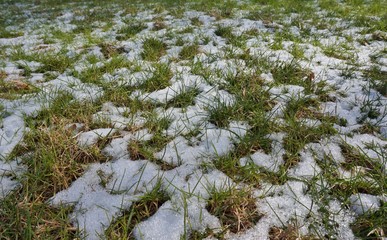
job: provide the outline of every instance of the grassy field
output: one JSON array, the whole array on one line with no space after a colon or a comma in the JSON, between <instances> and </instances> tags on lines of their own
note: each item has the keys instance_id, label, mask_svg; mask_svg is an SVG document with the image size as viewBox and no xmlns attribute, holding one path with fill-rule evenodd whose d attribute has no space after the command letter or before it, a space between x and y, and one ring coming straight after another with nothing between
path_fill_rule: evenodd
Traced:
<instances>
[{"instance_id":1,"label":"grassy field","mask_svg":"<svg viewBox=\"0 0 387 240\"><path fill-rule=\"evenodd\" d=\"M387 232L387 12L387 0L280 0L210 1L192 0L100 1L2 0L0 8L0 239L324 239L385 239Z\"/></svg>"}]
</instances>

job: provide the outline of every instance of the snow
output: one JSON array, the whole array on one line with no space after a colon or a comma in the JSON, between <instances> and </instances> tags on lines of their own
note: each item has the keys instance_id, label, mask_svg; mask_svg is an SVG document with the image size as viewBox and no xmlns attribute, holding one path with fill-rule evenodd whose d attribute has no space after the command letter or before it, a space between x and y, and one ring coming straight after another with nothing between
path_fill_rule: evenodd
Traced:
<instances>
[{"instance_id":1,"label":"snow","mask_svg":"<svg viewBox=\"0 0 387 240\"><path fill-rule=\"evenodd\" d=\"M119 68L121 69L116 69L113 73L113 74L106 73L103 75L103 79L105 82L120 86L136 86L140 85L153 76L153 73L149 71L145 71L133 72L133 73L129 70L125 68Z\"/></svg>"},{"instance_id":2,"label":"snow","mask_svg":"<svg viewBox=\"0 0 387 240\"><path fill-rule=\"evenodd\" d=\"M147 141L153 138L153 134L149 133L147 129L142 129L133 133L120 131L122 132L119 133L124 136L119 138L115 138L101 151L105 154L112 157L113 159L117 159L129 156L129 153L127 147L129 142L132 141Z\"/></svg>"},{"instance_id":3,"label":"snow","mask_svg":"<svg viewBox=\"0 0 387 240\"><path fill-rule=\"evenodd\" d=\"M19 184L18 179L26 170L26 168L22 165L18 159L17 159L10 161L5 161L1 159L0 160L0 200L7 196L10 192L19 187L20 187L20 182Z\"/></svg>"},{"instance_id":4,"label":"snow","mask_svg":"<svg viewBox=\"0 0 387 240\"><path fill-rule=\"evenodd\" d=\"M360 215L369 212L375 211L379 209L381 205L380 200L377 196L375 196L367 194L353 194L355 195L351 195L349 199L351 203L351 209L358 215Z\"/></svg>"},{"instance_id":5,"label":"snow","mask_svg":"<svg viewBox=\"0 0 387 240\"><path fill-rule=\"evenodd\" d=\"M277 133L267 136L267 138L273 140L271 146L272 150L270 154L266 154L262 151L258 151L251 155L252 156L241 158L240 161L241 165L243 166L247 165L248 162L251 161L258 166L264 168L269 171L273 172L277 172L278 171L280 166L284 165L283 155L285 154L285 150L283 148L283 137L286 136L282 133Z\"/></svg>"},{"instance_id":6,"label":"snow","mask_svg":"<svg viewBox=\"0 0 387 240\"><path fill-rule=\"evenodd\" d=\"M200 164L199 159L206 158L213 156L222 156L229 152L233 147L233 143L242 137L246 134L246 127L243 126L243 123L234 123L236 126L232 126L228 129L219 129L213 128L207 129L200 133L199 139L188 140L181 136L179 136L166 145L164 149L157 153L155 153L155 157L158 158L167 163L175 166L179 166L183 164Z\"/></svg>"},{"instance_id":7,"label":"snow","mask_svg":"<svg viewBox=\"0 0 387 240\"><path fill-rule=\"evenodd\" d=\"M95 101L102 96L103 92L102 88L89 83L83 83L78 79L71 76L61 75L55 79L48 82L43 83L43 86L47 88L47 91L61 91L67 92L71 94L76 100L81 101Z\"/></svg>"},{"instance_id":8,"label":"snow","mask_svg":"<svg viewBox=\"0 0 387 240\"><path fill-rule=\"evenodd\" d=\"M78 136L78 144L83 147L87 147L93 145L97 143L99 139L102 139L107 137L110 135L114 134L116 131L115 129L109 128L105 128L101 129L95 129L91 131L80 133Z\"/></svg>"},{"instance_id":9,"label":"snow","mask_svg":"<svg viewBox=\"0 0 387 240\"><path fill-rule=\"evenodd\" d=\"M171 101L172 100L177 96L182 93L187 92L195 88L204 81L200 76L190 75L183 75L178 78L171 79L172 85L163 89L149 93L145 93L139 96L137 96L138 99L143 100L149 100L158 103L164 103L164 104Z\"/></svg>"},{"instance_id":10,"label":"snow","mask_svg":"<svg viewBox=\"0 0 387 240\"><path fill-rule=\"evenodd\" d=\"M137 113L133 115L125 116L130 113L130 109L126 107L118 107L114 106L111 102L107 102L103 104L101 111L98 112L93 115L93 122L99 123L101 122L105 122L109 123L115 128L123 130L132 126L133 127L140 127L144 125L146 121L146 119L145 118L141 116L141 113Z\"/></svg>"},{"instance_id":11,"label":"snow","mask_svg":"<svg viewBox=\"0 0 387 240\"><path fill-rule=\"evenodd\" d=\"M0 131L0 160L6 159L15 147L22 139L24 134L25 124L23 118L20 117L16 115L12 115L2 119Z\"/></svg>"}]
</instances>

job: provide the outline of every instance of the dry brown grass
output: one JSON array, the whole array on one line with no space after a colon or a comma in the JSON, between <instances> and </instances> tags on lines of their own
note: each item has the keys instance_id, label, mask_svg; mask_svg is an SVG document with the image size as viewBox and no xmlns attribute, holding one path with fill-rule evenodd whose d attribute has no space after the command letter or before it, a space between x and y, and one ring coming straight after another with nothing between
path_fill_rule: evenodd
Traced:
<instances>
[{"instance_id":1,"label":"dry brown grass","mask_svg":"<svg viewBox=\"0 0 387 240\"><path fill-rule=\"evenodd\" d=\"M14 153L15 155L19 155L25 152L33 151L30 164L30 169L33 169L30 175L39 174L36 177L38 181L42 181L41 187L37 187L42 190L37 192L38 196L44 200L49 198L57 192L68 188L73 181L83 174L86 164L97 162L104 162L109 159L102 154L98 144L87 148L78 147L76 136L75 138L71 128L65 127L70 123L67 119L52 118L52 126L41 125L27 134L24 144L18 146Z\"/></svg>"},{"instance_id":2,"label":"dry brown grass","mask_svg":"<svg viewBox=\"0 0 387 240\"><path fill-rule=\"evenodd\" d=\"M221 223L225 228L234 233L244 231L248 229L254 225L261 218L261 214L258 211L256 204L255 205L256 199L252 195L249 189L241 189L231 188L227 190L220 192L214 192L208 202L207 206L207 210L212 214L216 216L220 219Z\"/></svg>"},{"instance_id":3,"label":"dry brown grass","mask_svg":"<svg viewBox=\"0 0 387 240\"><path fill-rule=\"evenodd\" d=\"M166 28L166 25L162 18L158 17L159 18L155 18L154 21L153 30L157 31L162 29Z\"/></svg>"},{"instance_id":4,"label":"dry brown grass","mask_svg":"<svg viewBox=\"0 0 387 240\"><path fill-rule=\"evenodd\" d=\"M100 48L101 46L101 51L105 58L108 59L118 54L125 52L124 48L122 47L118 47L113 44L104 42L99 45Z\"/></svg>"},{"instance_id":5,"label":"dry brown grass","mask_svg":"<svg viewBox=\"0 0 387 240\"><path fill-rule=\"evenodd\" d=\"M317 240L318 238L311 236L301 236L296 225L291 224L284 228L274 227L271 228L269 232L269 239L272 240Z\"/></svg>"}]
</instances>

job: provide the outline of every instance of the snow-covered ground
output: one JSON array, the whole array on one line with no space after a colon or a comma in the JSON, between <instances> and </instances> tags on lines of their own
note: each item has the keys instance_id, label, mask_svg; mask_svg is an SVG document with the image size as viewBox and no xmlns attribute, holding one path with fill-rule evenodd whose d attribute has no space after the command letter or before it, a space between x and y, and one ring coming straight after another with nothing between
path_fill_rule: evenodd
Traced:
<instances>
[{"instance_id":1,"label":"snow-covered ground","mask_svg":"<svg viewBox=\"0 0 387 240\"><path fill-rule=\"evenodd\" d=\"M136 239L180 239L188 232L219 231L222 227L220 220L205 208L214 188L219 191L232 187L243 188L245 183L233 181L231 177L213 166L214 160L232 153L239 142L251 129L252 125L231 115L228 126L220 127L210 122L211 111L215 108L238 105L236 97L225 88L226 80L254 70L241 56L247 51L250 58L264 58L273 65L280 63L289 64L296 60L291 51L295 44L302 48L304 57L296 59L298 64L314 76L303 81L326 82L330 97L324 101L320 99L318 111L326 116L334 116L345 124L333 124L336 133L307 144L299 152L300 160L286 171L287 181L279 186L262 180L252 192L258 211L263 217L251 228L242 232L225 234L226 239L268 239L271 227L284 227L296 221L300 235L319 234L339 239L355 239L350 225L361 213L378 210L386 200L386 194L375 195L354 192L345 203L333 197L329 199L318 198L319 192L331 187L328 180L324 179L322 163L329 157L335 165L337 177L347 182L363 173L350 171L340 165L346 161L341 145L348 144L382 167L383 175L387 169L387 98L371 87L363 72L377 65L383 73L387 73L386 40L372 40L371 34L362 34L362 29L340 20L347 28L340 36L326 29L311 28L314 39L319 39L319 45L306 38L302 43L287 40L281 42L281 49L273 49L275 34L288 27L284 22L268 24L260 20L250 20L246 11L236 11L232 18L217 19L207 13L187 10L177 17L166 11L160 13L144 10L131 14L116 12L110 28L103 28L106 23L95 22L88 38L101 39L123 49L121 56L140 67L122 67L106 73L96 82L82 82L77 76L92 68L103 68L112 60L105 57L100 46L92 46L84 34L76 34L72 42L64 45L63 39L47 44L43 39L53 29L71 33L78 28L72 21L83 19L72 9L67 9L51 22L41 18L32 18L21 25L12 26L7 29L21 31L24 35L12 38L0 38L0 47L6 50L0 60L0 71L4 73L3 82L14 83L15 79L21 79L39 89L39 93L25 93L14 98L0 99L2 109L0 131L0 199L5 198L11 191L23 187L19 181L28 169L19 157L11 154L29 130L25 118L35 116L63 92L70 94L75 101L102 105L92 116L94 122L107 122L113 127L82 130L83 122L75 123L80 128L73 133L80 147L94 146L100 139L113 138L101 151L111 159L104 163L90 163L83 175L74 181L70 187L54 194L47 203L56 207L73 206L70 218L72 224L80 229L84 237L91 240L103 238L108 227L135 203L159 184L169 198L154 215L135 225L133 235ZM128 107L119 106L109 101L100 103L106 84L132 89L128 99L152 103L155 107L156 119L169 119L169 126L161 132L165 138L170 140L162 149L153 153L153 159L132 159L128 145L132 142L151 141L155 133L146 127L147 115L141 110L134 112ZM308 92L303 85L277 84L270 70L261 69L260 76L275 106L267 112L270 122L286 126L284 111L292 99L317 99L316 94ZM255 164L262 171L278 174L286 161L284 143L287 131L269 133L266 138L271 141L270 151L259 150L238 160L241 166ZM172 73L168 86L154 91L138 88L155 74L154 63L143 59L143 42L151 37L166 43L167 49L158 62L169 65ZM73 64L62 72L54 73L55 77L47 80L47 74L37 71L43 63L26 60L20 63L10 57L15 47L31 55L43 50L75 57ZM335 46L348 41L342 36L349 36L353 39L370 39L366 45L355 40L349 43L351 57L345 60L326 55L324 47ZM130 38L117 42L118 31L129 21L144 23L145 28ZM193 90L197 91L192 104L187 107L164 107L181 94ZM234 36L246 36L244 46L238 47L215 32L221 27L231 27ZM198 51L192 60L179 59L179 54L183 47L197 41ZM304 118L299 120L307 127L316 128L323 120ZM166 28L154 30L155 18L162 18ZM375 125L376 131L363 133L359 130L367 124ZM193 70L195 63L210 73L204 76ZM293 25L289 34L299 37L301 28ZM328 214L332 230L322 223ZM26 76L23 66L27 66L31 73ZM311 183L316 186L315 193L308 187ZM201 24L192 25L192 19L197 19ZM159 163L166 163L171 168L165 169ZM352 71L350 75L342 74L347 69ZM96 58L97 62L89 62L90 57ZM258 35L247 35L254 30ZM194 130L197 134L187 139ZM371 110L378 113L373 117Z\"/></svg>"}]
</instances>

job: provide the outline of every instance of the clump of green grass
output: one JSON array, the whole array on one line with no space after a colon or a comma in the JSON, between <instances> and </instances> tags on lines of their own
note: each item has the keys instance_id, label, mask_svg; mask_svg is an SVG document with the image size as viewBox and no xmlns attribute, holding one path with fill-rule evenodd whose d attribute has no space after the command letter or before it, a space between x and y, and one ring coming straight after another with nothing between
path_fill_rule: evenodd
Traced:
<instances>
[{"instance_id":1,"label":"clump of green grass","mask_svg":"<svg viewBox=\"0 0 387 240\"><path fill-rule=\"evenodd\" d=\"M113 73L115 69L124 68L131 68L134 64L133 62L129 61L124 57L116 52L113 51L122 51L120 50L110 50L114 52L108 53L105 54L109 54L111 57L108 61L104 62L104 65L100 67L93 65L80 73L74 71L73 75L77 78L79 78L82 82L87 83L91 83L100 85L102 84L104 88L104 89L113 87L111 83L103 85L102 78L103 74L108 73ZM96 61L100 61L99 59Z\"/></svg>"},{"instance_id":2,"label":"clump of green grass","mask_svg":"<svg viewBox=\"0 0 387 240\"><path fill-rule=\"evenodd\" d=\"M371 86L373 88L379 92L382 95L386 97L387 97L387 81L384 81L386 74L386 72L383 72L378 65L373 65L369 70L364 73L365 77L370 80Z\"/></svg>"},{"instance_id":3,"label":"clump of green grass","mask_svg":"<svg viewBox=\"0 0 387 240\"><path fill-rule=\"evenodd\" d=\"M182 37L180 36L178 37L177 38L175 44L177 46L183 46L185 43Z\"/></svg>"},{"instance_id":4,"label":"clump of green grass","mask_svg":"<svg viewBox=\"0 0 387 240\"><path fill-rule=\"evenodd\" d=\"M301 47L297 44L293 44L293 45L290 52L296 59L303 59L304 57L304 52L302 48L303 47Z\"/></svg>"},{"instance_id":5,"label":"clump of green grass","mask_svg":"<svg viewBox=\"0 0 387 240\"><path fill-rule=\"evenodd\" d=\"M152 191L148 192L137 201L133 203L129 210L123 213L123 215L114 222L110 226L105 232L105 236L110 239L134 239L133 232L134 227L139 223L145 220L155 214L160 207L169 199L168 195L163 191L161 187L161 183L159 182Z\"/></svg>"},{"instance_id":6,"label":"clump of green grass","mask_svg":"<svg viewBox=\"0 0 387 240\"><path fill-rule=\"evenodd\" d=\"M189 26L183 29L178 32L180 34L184 34L193 33L194 29L193 27Z\"/></svg>"},{"instance_id":7,"label":"clump of green grass","mask_svg":"<svg viewBox=\"0 0 387 240\"><path fill-rule=\"evenodd\" d=\"M144 128L148 129L153 135L152 139L145 141L132 141L129 143L127 148L131 159L136 160L146 159L151 161L160 166L161 169L165 170L169 170L175 167L154 157L154 153L161 151L166 144L173 139L170 137L166 137L162 132L167 129L171 123L170 119L165 117L161 118L157 115L155 111L150 111L143 114L147 121L144 125Z\"/></svg>"},{"instance_id":8,"label":"clump of green grass","mask_svg":"<svg viewBox=\"0 0 387 240\"><path fill-rule=\"evenodd\" d=\"M362 167L366 170L365 174L367 174L373 176L378 176L382 174L384 170L382 164L376 160L371 159L365 155L360 151L354 147L344 143L340 145L340 147L343 155L345 159L345 161L341 166L345 169L350 171L357 167ZM369 147L372 148L372 146Z\"/></svg>"},{"instance_id":9,"label":"clump of green grass","mask_svg":"<svg viewBox=\"0 0 387 240\"><path fill-rule=\"evenodd\" d=\"M302 69L297 63L296 61L293 61L289 63L280 63L273 67L271 71L276 84L288 84L297 85L305 87L306 93L309 93L313 91L313 79L311 75L312 74L310 71Z\"/></svg>"},{"instance_id":10,"label":"clump of green grass","mask_svg":"<svg viewBox=\"0 0 387 240\"><path fill-rule=\"evenodd\" d=\"M328 46L323 49L324 54L330 57L332 57L343 60L348 60L353 58L354 57L353 55L349 50L351 49L345 45L341 44L343 45L334 45Z\"/></svg>"},{"instance_id":11,"label":"clump of green grass","mask_svg":"<svg viewBox=\"0 0 387 240\"><path fill-rule=\"evenodd\" d=\"M191 45L187 45L182 48L179 54L179 57L184 60L191 60L196 56L194 55L198 54L199 46L197 44L193 44Z\"/></svg>"},{"instance_id":12,"label":"clump of green grass","mask_svg":"<svg viewBox=\"0 0 387 240\"><path fill-rule=\"evenodd\" d=\"M39 88L36 87L32 85L27 82L21 77L20 81L17 79L9 81L4 81L1 76L2 74L0 71L0 98L9 99L15 99L25 94L30 94L39 92Z\"/></svg>"},{"instance_id":13,"label":"clump of green grass","mask_svg":"<svg viewBox=\"0 0 387 240\"><path fill-rule=\"evenodd\" d=\"M336 131L333 127L333 123L326 123L324 122L320 125L316 127L308 127L297 121L293 121L289 120L288 123L288 128L287 135L284 140L284 148L289 153L288 157L292 159L292 156L298 156L298 152L308 143L313 142L318 142L323 138L336 133Z\"/></svg>"},{"instance_id":14,"label":"clump of green grass","mask_svg":"<svg viewBox=\"0 0 387 240\"><path fill-rule=\"evenodd\" d=\"M100 101L101 103L106 102L111 102L116 106L124 107L125 106L136 106L134 111L142 108L145 110L149 109L150 106L148 106L137 100L132 100L130 97L131 89L127 89L126 87L109 87L107 88L106 88L103 96Z\"/></svg>"},{"instance_id":15,"label":"clump of green grass","mask_svg":"<svg viewBox=\"0 0 387 240\"><path fill-rule=\"evenodd\" d=\"M231 18L233 15L233 9L237 7L238 7L237 3L236 1L229 0L225 1L222 1L221 4L217 3L215 0L214 5L212 8L207 8L206 10L210 9L209 14L219 20L223 18ZM203 2L200 3L203 5L203 8L206 4Z\"/></svg>"},{"instance_id":16,"label":"clump of green grass","mask_svg":"<svg viewBox=\"0 0 387 240\"><path fill-rule=\"evenodd\" d=\"M270 120L270 116L266 113L275 105L270 99L270 95L268 89L264 89L263 85L263 81L259 76L258 72L248 74L244 73L238 73L236 77L231 77L227 78L227 83L224 87L226 90L235 96L235 101L233 106L225 106L221 105L217 108L210 111L210 121L216 125L222 127L228 126L230 120L246 121L251 127L247 133L240 141L237 145L235 152L241 157L251 154L259 149L267 152L270 148L270 142L266 137L266 135L274 131L274 126Z\"/></svg>"},{"instance_id":17,"label":"clump of green grass","mask_svg":"<svg viewBox=\"0 0 387 240\"><path fill-rule=\"evenodd\" d=\"M117 31L117 35L116 39L120 41L129 39L130 38L134 36L143 30L146 29L146 25L141 23L131 23Z\"/></svg>"},{"instance_id":18,"label":"clump of green grass","mask_svg":"<svg viewBox=\"0 0 387 240\"><path fill-rule=\"evenodd\" d=\"M170 80L172 77L172 73L168 65L166 64L155 64L154 67L155 67L155 71L153 72L153 76L145 81L144 83L139 86L139 88L149 92L151 92L168 87L169 85L170 87Z\"/></svg>"},{"instance_id":19,"label":"clump of green grass","mask_svg":"<svg viewBox=\"0 0 387 240\"><path fill-rule=\"evenodd\" d=\"M375 124L372 123L367 121L367 122L364 123L363 126L358 129L357 132L361 134L371 134L380 133L380 127L375 125Z\"/></svg>"},{"instance_id":20,"label":"clump of green grass","mask_svg":"<svg viewBox=\"0 0 387 240\"><path fill-rule=\"evenodd\" d=\"M36 120L32 119L27 119L27 125L30 130L25 137L23 143L19 144L13 152L11 156L20 156L27 153L30 153L21 158L28 170L20 179L22 186L20 190L13 193L8 196L2 202L2 207L0 210L0 236L12 239L24 238L31 239L41 239L64 238L72 237L76 238L80 237L79 231L70 225L67 215L72 211L70 207L51 208L46 201L56 193L69 187L71 183L84 173L84 164L95 162L107 161L107 157L103 156L97 146L85 149L79 147L76 138L73 138L72 129L66 127L73 122L58 115L60 105L57 102L51 111L48 108L44 113L40 113ZM68 108L61 108L61 110L68 111ZM82 111L79 107L76 111ZM44 120L45 118L49 118L51 120Z\"/></svg>"},{"instance_id":21,"label":"clump of green grass","mask_svg":"<svg viewBox=\"0 0 387 240\"><path fill-rule=\"evenodd\" d=\"M387 233L387 226L385 223L385 218L387 215L387 204L385 201L377 211L373 212L366 213L358 217L355 222L351 224L351 228L355 235L356 236L363 239L378 239L385 238Z\"/></svg>"},{"instance_id":22,"label":"clump of green grass","mask_svg":"<svg viewBox=\"0 0 387 240\"><path fill-rule=\"evenodd\" d=\"M195 88L194 89L188 90L183 91L173 99L167 103L167 107L173 107L171 106L178 108L185 108L191 105L194 105L196 96L199 94L199 90Z\"/></svg>"},{"instance_id":23,"label":"clump of green grass","mask_svg":"<svg viewBox=\"0 0 387 240\"><path fill-rule=\"evenodd\" d=\"M288 133L284 139L284 147L286 151L285 160L285 166L290 167L299 162L299 151L302 150L305 145L311 142L318 142L325 137L336 134L337 131L334 129L333 125L337 120L328 116L325 116L315 111L311 110L311 107L318 107L316 100L308 98L300 98L298 99L292 98L288 103L284 112L284 116L286 123L286 127L282 130ZM304 117L321 120L321 124L316 126L305 126L298 118L306 118Z\"/></svg>"},{"instance_id":24,"label":"clump of green grass","mask_svg":"<svg viewBox=\"0 0 387 240\"><path fill-rule=\"evenodd\" d=\"M218 36L219 36L226 39L228 43L234 45L238 47L242 47L244 43L245 38L242 34L242 36L237 36L232 33L233 29L231 26L224 27L219 25L215 31L214 33Z\"/></svg>"},{"instance_id":25,"label":"clump of green grass","mask_svg":"<svg viewBox=\"0 0 387 240\"><path fill-rule=\"evenodd\" d=\"M48 126L54 124L53 119L67 119L71 123L85 123L87 127L91 125L92 119L92 114L99 110L100 106L93 104L89 102L81 102L75 101L71 94L65 93L60 93L56 98L52 100L49 107L41 110L35 118L28 118L27 120L31 122L31 124L43 124Z\"/></svg>"},{"instance_id":26,"label":"clump of green grass","mask_svg":"<svg viewBox=\"0 0 387 240\"><path fill-rule=\"evenodd\" d=\"M284 239L293 240L316 240L320 238L318 238L310 235L304 236L302 236L299 232L298 226L294 224L290 224L282 228L276 227L272 227L269 232L269 239L272 240L286 240Z\"/></svg>"},{"instance_id":27,"label":"clump of green grass","mask_svg":"<svg viewBox=\"0 0 387 240\"><path fill-rule=\"evenodd\" d=\"M143 53L142 51L141 56L144 60L151 61L156 61L162 56L165 54L167 47L167 45L162 41L158 39L154 38L147 38L143 43Z\"/></svg>"},{"instance_id":28,"label":"clump of green grass","mask_svg":"<svg viewBox=\"0 0 387 240\"><path fill-rule=\"evenodd\" d=\"M270 48L273 50L279 50L283 49L283 46L282 41L283 41L285 40L281 37L277 37L277 35L274 39L274 41L270 44Z\"/></svg>"},{"instance_id":29,"label":"clump of green grass","mask_svg":"<svg viewBox=\"0 0 387 240\"><path fill-rule=\"evenodd\" d=\"M67 51L62 49L59 53L51 52L43 52L45 53L39 52L31 53L27 54L26 52L21 49L16 49L11 53L10 59L14 61L20 60L29 61L35 61L43 64L35 72L44 73L50 71L57 71L63 73L67 68L71 67L75 59L72 58L66 55Z\"/></svg>"},{"instance_id":30,"label":"clump of green grass","mask_svg":"<svg viewBox=\"0 0 387 240\"><path fill-rule=\"evenodd\" d=\"M229 154L225 156L219 157L213 161L216 168L224 173L234 181L234 182L247 184L248 186L255 187L259 187L262 178L260 174L258 174L258 168L253 164L248 164L245 166L240 165L240 155L236 153L232 154Z\"/></svg>"},{"instance_id":31,"label":"clump of green grass","mask_svg":"<svg viewBox=\"0 0 387 240\"><path fill-rule=\"evenodd\" d=\"M21 36L23 36L23 33L21 32L17 32L7 31L5 28L1 27L0 28L0 38L13 38Z\"/></svg>"},{"instance_id":32,"label":"clump of green grass","mask_svg":"<svg viewBox=\"0 0 387 240\"><path fill-rule=\"evenodd\" d=\"M154 153L160 151L168 142L172 140L171 138L167 138L163 137L160 135L155 135L151 140L147 141L133 141L129 143L128 148L129 155L132 160L143 160L145 159L150 161L154 163L159 166L161 170L167 171L177 167L160 160L154 157Z\"/></svg>"},{"instance_id":33,"label":"clump of green grass","mask_svg":"<svg viewBox=\"0 0 387 240\"><path fill-rule=\"evenodd\" d=\"M75 34L72 32L64 32L60 30L55 30L51 32L50 31L50 35L45 37L44 41L46 44L55 43L59 42L60 43L67 45L72 43L75 37Z\"/></svg>"},{"instance_id":34,"label":"clump of green grass","mask_svg":"<svg viewBox=\"0 0 387 240\"><path fill-rule=\"evenodd\" d=\"M233 37L232 28L233 27L228 27L218 26L214 33L218 36L225 38L229 38Z\"/></svg>"},{"instance_id":35,"label":"clump of green grass","mask_svg":"<svg viewBox=\"0 0 387 240\"><path fill-rule=\"evenodd\" d=\"M212 214L218 217L221 223L224 228L224 232L228 230L234 233L242 232L248 229L254 225L261 218L261 214L259 213L255 204L256 200L252 195L249 189L238 189L234 187L229 187L228 189L222 190L213 190L207 204L206 209Z\"/></svg>"},{"instance_id":36,"label":"clump of green grass","mask_svg":"<svg viewBox=\"0 0 387 240\"><path fill-rule=\"evenodd\" d=\"M350 196L359 193L364 193L374 195L382 195L386 186L386 180L383 166L379 161L384 158L383 153L380 153L380 159L378 160L369 159L366 155L362 154L359 150L344 143L340 145L342 153L345 158L345 162L339 165L334 163L330 156L327 156L318 163L323 171L321 176L323 176L329 184L329 188L325 189L326 193L325 194L331 198L333 197L347 204ZM339 166L350 172L352 177L348 179L340 177L337 169ZM369 146L370 148L380 152L380 148L376 146Z\"/></svg>"},{"instance_id":37,"label":"clump of green grass","mask_svg":"<svg viewBox=\"0 0 387 240\"><path fill-rule=\"evenodd\" d=\"M64 207L55 209L48 206L49 205L35 196L34 188L30 188L29 190L23 190L12 193L4 199L2 199L2 206L0 209L0 236L5 239L53 239L57 238L64 239L68 238L75 239L80 239L80 233L76 228L71 225L67 216L71 211L71 207ZM25 187L31 186L27 184L23 186Z\"/></svg>"},{"instance_id":38,"label":"clump of green grass","mask_svg":"<svg viewBox=\"0 0 387 240\"><path fill-rule=\"evenodd\" d=\"M104 30L112 26L112 21L110 20L114 17L115 11L110 7L101 3L99 3L103 5L96 6L95 4L86 4L86 8L84 4L75 3L72 7L76 9L75 13L79 16L83 16L82 20L75 18L70 22L78 27L72 31L76 34L84 34L89 33L93 31L95 22L101 22L106 23ZM60 7L64 8L68 8L67 4L65 3ZM60 9L57 5L52 7L55 9ZM46 2L45 2L45 4L51 4ZM44 12L47 12L46 8ZM53 17L56 18L55 14ZM59 2L54 2L57 4ZM79 8L76 7L79 6Z\"/></svg>"},{"instance_id":39,"label":"clump of green grass","mask_svg":"<svg viewBox=\"0 0 387 240\"><path fill-rule=\"evenodd\" d=\"M104 162L108 160L100 151L97 145L86 149L79 147L76 140L72 137L71 130L65 127L69 122L62 119L52 119L56 127L49 130L47 126L43 125L33 127L31 132L25 140L27 144L24 149L20 147L19 150L30 151L34 152L33 162L30 167L35 170L29 174L37 174L33 178L28 174L32 181L36 181L43 186L35 188L41 190L41 196L47 198L53 196L53 194L69 187L72 182L83 173L83 164L95 162Z\"/></svg>"},{"instance_id":40,"label":"clump of green grass","mask_svg":"<svg viewBox=\"0 0 387 240\"><path fill-rule=\"evenodd\" d=\"M190 20L192 24L192 25L197 26L201 26L203 24L199 19L198 17L193 17L195 18L191 18Z\"/></svg>"},{"instance_id":41,"label":"clump of green grass","mask_svg":"<svg viewBox=\"0 0 387 240\"><path fill-rule=\"evenodd\" d=\"M232 119L234 111L234 108L231 106L224 104L219 104L215 107L211 107L209 111L209 114L208 121L213 124L221 128L225 128L228 127L229 124Z\"/></svg>"}]
</instances>

